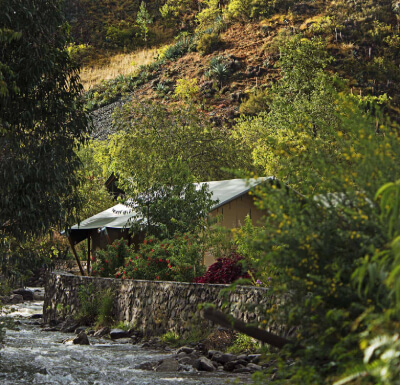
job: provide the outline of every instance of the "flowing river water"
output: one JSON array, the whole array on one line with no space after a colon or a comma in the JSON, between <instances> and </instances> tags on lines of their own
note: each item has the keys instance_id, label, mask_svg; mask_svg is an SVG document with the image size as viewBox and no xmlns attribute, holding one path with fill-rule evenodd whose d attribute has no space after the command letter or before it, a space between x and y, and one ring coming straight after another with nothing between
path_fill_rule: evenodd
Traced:
<instances>
[{"instance_id":1,"label":"flowing river water","mask_svg":"<svg viewBox=\"0 0 400 385\"><path fill-rule=\"evenodd\" d=\"M126 384L139 385L171 385L175 384L194 385L206 385L239 384L250 383L249 378L228 376L226 372L186 372L164 373L134 369L140 364L144 362L159 360L172 354L142 348L138 345L124 344L105 339L89 338L91 345L66 345L61 342L67 338L71 338L71 334L56 332L43 332L37 320L29 318L34 314L42 313L43 302L37 302L30 301L22 304L6 306L5 310L12 321L17 323L17 330L7 329L4 345L0 351L0 385L34 384L41 385L122 385Z\"/></svg>"}]
</instances>

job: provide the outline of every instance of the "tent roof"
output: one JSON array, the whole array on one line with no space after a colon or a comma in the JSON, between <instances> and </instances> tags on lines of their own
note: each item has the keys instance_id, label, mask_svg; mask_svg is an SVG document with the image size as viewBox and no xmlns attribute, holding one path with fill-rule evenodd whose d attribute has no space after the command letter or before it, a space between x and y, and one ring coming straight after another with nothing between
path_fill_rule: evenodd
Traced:
<instances>
[{"instance_id":1,"label":"tent roof","mask_svg":"<svg viewBox=\"0 0 400 385\"><path fill-rule=\"evenodd\" d=\"M136 214L132 208L122 204L118 204L85 220L71 227L70 231L70 235L73 241L77 243L87 238L89 230L91 230L105 227L121 229L127 227L129 219ZM249 192L252 188L266 180L270 180L275 179L272 177L254 179L235 179L219 181L203 182L197 184L199 187L207 183L208 188L212 195L211 198L216 202L212 209L213 210L218 208L243 195Z\"/></svg>"}]
</instances>

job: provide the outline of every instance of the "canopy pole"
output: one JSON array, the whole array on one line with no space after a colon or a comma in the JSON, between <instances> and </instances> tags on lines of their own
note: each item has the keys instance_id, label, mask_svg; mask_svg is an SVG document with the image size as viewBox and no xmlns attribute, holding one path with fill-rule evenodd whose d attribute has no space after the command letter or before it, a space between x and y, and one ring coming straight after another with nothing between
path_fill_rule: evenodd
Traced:
<instances>
[{"instance_id":1,"label":"canopy pole","mask_svg":"<svg viewBox=\"0 0 400 385\"><path fill-rule=\"evenodd\" d=\"M80 272L82 276L85 276L85 274L79 259L77 254L72 240L70 236L68 238L70 245L71 249L73 253L79 268Z\"/></svg>"},{"instance_id":2,"label":"canopy pole","mask_svg":"<svg viewBox=\"0 0 400 385\"><path fill-rule=\"evenodd\" d=\"M87 242L87 275L90 276L90 266L91 268L90 263L91 262L90 255L91 257L90 252L90 234L89 234Z\"/></svg>"}]
</instances>

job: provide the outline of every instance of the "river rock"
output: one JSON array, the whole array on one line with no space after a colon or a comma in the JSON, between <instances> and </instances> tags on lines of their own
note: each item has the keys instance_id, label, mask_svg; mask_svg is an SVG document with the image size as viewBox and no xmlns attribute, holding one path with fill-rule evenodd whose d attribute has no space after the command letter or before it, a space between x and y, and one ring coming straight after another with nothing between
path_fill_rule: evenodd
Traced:
<instances>
[{"instance_id":1,"label":"river rock","mask_svg":"<svg viewBox=\"0 0 400 385\"><path fill-rule=\"evenodd\" d=\"M93 335L94 337L98 337L99 338L104 336L110 333L110 328L106 327L104 327L96 331Z\"/></svg>"},{"instance_id":2,"label":"river rock","mask_svg":"<svg viewBox=\"0 0 400 385\"><path fill-rule=\"evenodd\" d=\"M35 291L33 294L33 300L37 301L41 301L44 300L44 293L39 291Z\"/></svg>"},{"instance_id":3,"label":"river rock","mask_svg":"<svg viewBox=\"0 0 400 385\"><path fill-rule=\"evenodd\" d=\"M205 357L200 357L200 358L196 360L193 366L196 369L200 371L207 371L211 372L216 370L216 368L214 366L212 361Z\"/></svg>"},{"instance_id":4,"label":"river rock","mask_svg":"<svg viewBox=\"0 0 400 385\"><path fill-rule=\"evenodd\" d=\"M259 363L261 358L261 354L252 354L248 355L248 357L251 363L257 364Z\"/></svg>"},{"instance_id":5,"label":"river rock","mask_svg":"<svg viewBox=\"0 0 400 385\"><path fill-rule=\"evenodd\" d=\"M135 368L136 369L144 370L153 371L156 365L158 365L158 362L145 362L143 363L142 363Z\"/></svg>"},{"instance_id":6,"label":"river rock","mask_svg":"<svg viewBox=\"0 0 400 385\"><path fill-rule=\"evenodd\" d=\"M60 330L61 332L70 333L74 332L77 327L79 326L79 322L76 321L72 316L68 316L62 324L61 323Z\"/></svg>"},{"instance_id":7,"label":"river rock","mask_svg":"<svg viewBox=\"0 0 400 385\"><path fill-rule=\"evenodd\" d=\"M0 296L0 302L1 304L5 304L9 303L10 299L10 296Z\"/></svg>"},{"instance_id":8,"label":"river rock","mask_svg":"<svg viewBox=\"0 0 400 385\"><path fill-rule=\"evenodd\" d=\"M252 373L253 371L249 368L246 367L242 365L238 365L233 371L233 373Z\"/></svg>"},{"instance_id":9,"label":"river rock","mask_svg":"<svg viewBox=\"0 0 400 385\"><path fill-rule=\"evenodd\" d=\"M43 318L43 314L34 314L29 318L32 319L39 319Z\"/></svg>"},{"instance_id":10,"label":"river rock","mask_svg":"<svg viewBox=\"0 0 400 385\"><path fill-rule=\"evenodd\" d=\"M189 354L180 353L177 358L180 364L185 365L189 365L194 366L197 360L199 359L199 355L194 352Z\"/></svg>"},{"instance_id":11,"label":"river rock","mask_svg":"<svg viewBox=\"0 0 400 385\"><path fill-rule=\"evenodd\" d=\"M252 369L250 370L254 372L257 371L261 371L263 368L259 365L253 363L249 363L247 366L248 369Z\"/></svg>"},{"instance_id":12,"label":"river rock","mask_svg":"<svg viewBox=\"0 0 400 385\"><path fill-rule=\"evenodd\" d=\"M118 340L118 344L132 344L133 340L130 338L119 338Z\"/></svg>"},{"instance_id":13,"label":"river rock","mask_svg":"<svg viewBox=\"0 0 400 385\"><path fill-rule=\"evenodd\" d=\"M23 288L21 288L13 290L13 294L18 294L22 296L23 298L23 300L33 300L34 298L34 294L32 290Z\"/></svg>"},{"instance_id":14,"label":"river rock","mask_svg":"<svg viewBox=\"0 0 400 385\"><path fill-rule=\"evenodd\" d=\"M80 334L82 332L86 332L86 329L88 329L88 326L81 326L77 327L74 331L75 334Z\"/></svg>"},{"instance_id":15,"label":"river rock","mask_svg":"<svg viewBox=\"0 0 400 385\"><path fill-rule=\"evenodd\" d=\"M177 354L183 353L188 354L192 353L194 352L194 348L188 347L189 346L184 346L180 348L179 348L177 352Z\"/></svg>"},{"instance_id":16,"label":"river rock","mask_svg":"<svg viewBox=\"0 0 400 385\"><path fill-rule=\"evenodd\" d=\"M215 351L210 358L211 358L211 360L223 365L229 362L237 359L237 356L234 355L229 353L224 353L217 351Z\"/></svg>"},{"instance_id":17,"label":"river rock","mask_svg":"<svg viewBox=\"0 0 400 385\"><path fill-rule=\"evenodd\" d=\"M179 371L180 367L180 365L176 358L166 358L168 359L164 359L155 369L156 372L175 372Z\"/></svg>"},{"instance_id":18,"label":"river rock","mask_svg":"<svg viewBox=\"0 0 400 385\"><path fill-rule=\"evenodd\" d=\"M231 372L235 370L236 369L241 368L247 366L247 361L243 360L235 360L227 362L224 365L224 370L227 371Z\"/></svg>"},{"instance_id":19,"label":"river rock","mask_svg":"<svg viewBox=\"0 0 400 385\"><path fill-rule=\"evenodd\" d=\"M18 294L12 294L10 297L9 304L16 304L23 303L24 300L22 295Z\"/></svg>"},{"instance_id":20,"label":"river rock","mask_svg":"<svg viewBox=\"0 0 400 385\"><path fill-rule=\"evenodd\" d=\"M64 344L69 345L91 345L87 336L84 332L80 332L76 337L69 339L63 341Z\"/></svg>"},{"instance_id":21,"label":"river rock","mask_svg":"<svg viewBox=\"0 0 400 385\"><path fill-rule=\"evenodd\" d=\"M110 331L110 335L111 339L117 339L130 337L130 333L127 331L120 329L113 329Z\"/></svg>"},{"instance_id":22,"label":"river rock","mask_svg":"<svg viewBox=\"0 0 400 385\"><path fill-rule=\"evenodd\" d=\"M59 331L59 328L55 327L49 327L51 326L47 327L46 327L42 329L42 331L47 332L54 332Z\"/></svg>"}]
</instances>

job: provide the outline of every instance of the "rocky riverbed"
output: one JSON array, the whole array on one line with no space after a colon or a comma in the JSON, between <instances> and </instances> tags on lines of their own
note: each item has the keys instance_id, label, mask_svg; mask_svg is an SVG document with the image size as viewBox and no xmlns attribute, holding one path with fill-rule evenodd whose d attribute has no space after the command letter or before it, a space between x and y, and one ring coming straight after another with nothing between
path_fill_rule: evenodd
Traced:
<instances>
[{"instance_id":1,"label":"rocky riverbed","mask_svg":"<svg viewBox=\"0 0 400 385\"><path fill-rule=\"evenodd\" d=\"M40 299L43 293L38 289L33 289L36 299L20 301L21 297L13 297L10 304L4 306L3 311L10 319L11 328L7 330L4 346L0 351L0 383L5 385L34 384L77 384L110 385L114 384L157 385L171 384L204 385L217 385L229 383L251 384L250 372L261 369L258 355L247 355L237 356L215 351L207 351L201 344L183 347L178 350L172 350L162 345L158 339L143 341L138 334L115 330L105 330L95 335L94 331L83 327L76 327L72 334L61 331L63 325L42 325L41 315L43 303Z\"/></svg>"}]
</instances>

